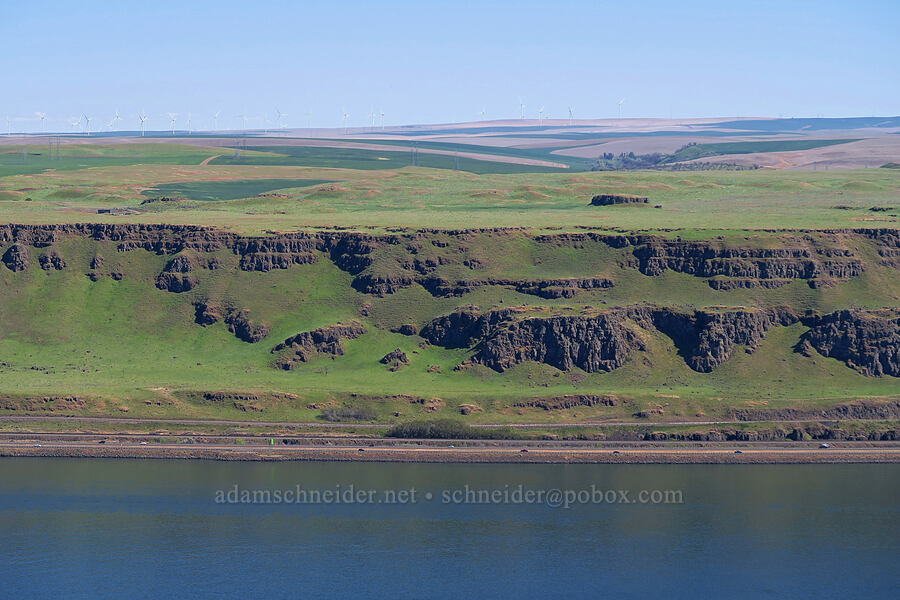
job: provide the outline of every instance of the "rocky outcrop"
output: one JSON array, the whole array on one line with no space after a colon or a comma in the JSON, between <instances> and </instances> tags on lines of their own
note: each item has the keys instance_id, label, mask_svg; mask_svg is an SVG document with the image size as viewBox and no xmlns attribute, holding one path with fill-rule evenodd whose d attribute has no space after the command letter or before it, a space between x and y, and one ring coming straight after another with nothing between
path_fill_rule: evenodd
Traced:
<instances>
[{"instance_id":1,"label":"rocky outcrop","mask_svg":"<svg viewBox=\"0 0 900 600\"><path fill-rule=\"evenodd\" d=\"M249 317L250 313L249 309L232 309L227 312L224 320L228 327L228 330L241 340L250 343L255 343L260 341L268 335L269 329L267 325L251 321Z\"/></svg>"},{"instance_id":2,"label":"rocky outcrop","mask_svg":"<svg viewBox=\"0 0 900 600\"><path fill-rule=\"evenodd\" d=\"M208 300L200 300L193 303L195 310L195 322L203 326L208 326L217 322L223 317L218 307L210 304Z\"/></svg>"},{"instance_id":3,"label":"rocky outcrop","mask_svg":"<svg viewBox=\"0 0 900 600\"><path fill-rule=\"evenodd\" d=\"M593 407L602 406L611 407L618 406L621 401L617 396L606 394L601 395L593 394L572 394L543 398L532 398L513 403L513 407L539 408L548 411L568 409L579 407Z\"/></svg>"},{"instance_id":4,"label":"rocky outcrop","mask_svg":"<svg viewBox=\"0 0 900 600\"><path fill-rule=\"evenodd\" d=\"M885 401L864 400L838 404L827 408L815 407L755 408L735 409L730 412L729 419L737 421L791 421L814 420L891 420L900 419L900 400Z\"/></svg>"},{"instance_id":5,"label":"rocky outcrop","mask_svg":"<svg viewBox=\"0 0 900 600\"><path fill-rule=\"evenodd\" d=\"M436 297L457 297L470 293L479 287L488 286L499 286L510 287L520 293L538 296L546 299L561 298L571 298L580 290L606 289L614 286L614 282L610 279L597 277L591 278L575 278L536 280L521 280L496 278L452 281L441 277L430 276L417 278L416 282L423 286L429 293Z\"/></svg>"},{"instance_id":6,"label":"rocky outcrop","mask_svg":"<svg viewBox=\"0 0 900 600\"><path fill-rule=\"evenodd\" d=\"M415 280L411 275L374 275L366 273L356 277L351 284L353 288L360 292L382 297L408 287L414 284Z\"/></svg>"},{"instance_id":7,"label":"rocky outcrop","mask_svg":"<svg viewBox=\"0 0 900 600\"><path fill-rule=\"evenodd\" d=\"M895 309L881 311L843 310L819 317L812 317L804 321L812 328L803 335L801 344L808 344L822 355L844 361L850 367L865 375L872 376L888 375L900 378L900 311Z\"/></svg>"},{"instance_id":8,"label":"rocky outcrop","mask_svg":"<svg viewBox=\"0 0 900 600\"><path fill-rule=\"evenodd\" d=\"M318 261L318 255L310 252L288 253L255 252L243 255L240 261L240 268L245 271L261 271L266 272L275 269L286 269L294 265L303 264L310 264Z\"/></svg>"},{"instance_id":9,"label":"rocky outcrop","mask_svg":"<svg viewBox=\"0 0 900 600\"><path fill-rule=\"evenodd\" d=\"M760 309L746 308L714 310L703 310L687 313L668 308L642 308L629 311L633 317L656 328L671 338L688 365L695 371L710 372L731 357L736 345L745 345L748 351L753 351L762 341L770 328L780 325L789 325L798 321L797 315L785 308Z\"/></svg>"},{"instance_id":10,"label":"rocky outcrop","mask_svg":"<svg viewBox=\"0 0 900 600\"><path fill-rule=\"evenodd\" d=\"M365 333L365 329L360 323L352 322L347 324L338 324L313 330L308 332L302 332L285 340L272 349L271 353L280 353L286 350L291 350L279 357L275 364L282 369L290 370L296 367L298 363L308 362L318 354L329 355L333 357L345 354L342 340L357 338Z\"/></svg>"},{"instance_id":11,"label":"rocky outcrop","mask_svg":"<svg viewBox=\"0 0 900 600\"><path fill-rule=\"evenodd\" d=\"M512 309L493 311L482 314L477 308L469 306L461 308L445 316L436 318L429 323L420 331L420 335L431 343L448 348L469 348L478 340L486 336L498 323L502 322L516 311Z\"/></svg>"},{"instance_id":12,"label":"rocky outcrop","mask_svg":"<svg viewBox=\"0 0 900 600\"><path fill-rule=\"evenodd\" d=\"M740 278L728 278L720 279L714 278L706 281L712 289L722 291L729 291L737 289L776 289L788 284L792 281L788 279L762 279Z\"/></svg>"},{"instance_id":13,"label":"rocky outcrop","mask_svg":"<svg viewBox=\"0 0 900 600\"><path fill-rule=\"evenodd\" d=\"M6 250L2 257L2 261L9 270L16 272L26 270L29 264L29 254L28 247L20 243L16 243Z\"/></svg>"},{"instance_id":14,"label":"rocky outcrop","mask_svg":"<svg viewBox=\"0 0 900 600\"><path fill-rule=\"evenodd\" d=\"M531 316L527 309L506 309L481 313L473 307L467 307L431 321L419 334L431 343L449 348L472 348L476 352L468 361L501 371L525 361L541 362L565 370L578 367L588 372L607 371L623 366L635 350L644 350L645 344L628 321L647 329L657 329L671 338L689 366L698 372L709 372L731 357L737 345L744 345L751 352L759 345L770 327L795 323L799 318L787 308L701 310L688 313L665 307L642 306L607 310L594 315Z\"/></svg>"},{"instance_id":15,"label":"rocky outcrop","mask_svg":"<svg viewBox=\"0 0 900 600\"><path fill-rule=\"evenodd\" d=\"M593 316L561 316L526 318L500 324L476 348L476 352L469 360L474 363L481 364L499 372L526 361L541 362L565 371L577 367L587 372L610 371L623 365L630 357L633 351L645 349L644 342L626 322L626 316L623 311L614 310Z\"/></svg>"},{"instance_id":16,"label":"rocky outcrop","mask_svg":"<svg viewBox=\"0 0 900 600\"><path fill-rule=\"evenodd\" d=\"M54 270L62 270L66 268L66 262L59 254L54 251L40 256L38 260L39 264L43 270L47 271Z\"/></svg>"},{"instance_id":17,"label":"rocky outcrop","mask_svg":"<svg viewBox=\"0 0 900 600\"><path fill-rule=\"evenodd\" d=\"M862 262L848 251L837 252L832 249L818 253L807 247L755 248L718 245L707 242L656 240L635 247L633 251L640 271L646 275L657 276L668 270L704 277L722 276L736 278L763 279L814 279L818 278L847 279L861 274L864 268Z\"/></svg>"},{"instance_id":18,"label":"rocky outcrop","mask_svg":"<svg viewBox=\"0 0 900 600\"><path fill-rule=\"evenodd\" d=\"M397 348L381 358L379 362L388 366L389 371L396 371L410 363L409 359L406 353L399 348Z\"/></svg>"},{"instance_id":19,"label":"rocky outcrop","mask_svg":"<svg viewBox=\"0 0 900 600\"><path fill-rule=\"evenodd\" d=\"M188 291L194 288L197 284L198 280L192 273L195 269L195 260L190 256L179 254L168 262L165 268L156 278L156 288L175 293L180 293Z\"/></svg>"},{"instance_id":20,"label":"rocky outcrop","mask_svg":"<svg viewBox=\"0 0 900 600\"><path fill-rule=\"evenodd\" d=\"M602 194L593 196L590 204L594 206L604 206L635 203L642 204L648 203L648 198L644 197L627 195L607 194Z\"/></svg>"}]
</instances>

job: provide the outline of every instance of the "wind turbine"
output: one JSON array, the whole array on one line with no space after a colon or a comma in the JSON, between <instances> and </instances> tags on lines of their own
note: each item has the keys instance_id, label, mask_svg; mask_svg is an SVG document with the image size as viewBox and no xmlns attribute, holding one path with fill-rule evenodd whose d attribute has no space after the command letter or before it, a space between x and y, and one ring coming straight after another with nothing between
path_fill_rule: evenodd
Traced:
<instances>
[{"instance_id":1,"label":"wind turbine","mask_svg":"<svg viewBox=\"0 0 900 600\"><path fill-rule=\"evenodd\" d=\"M188 113L187 118L187 135L191 135L192 126L191 121L192 121L192 117L191 113Z\"/></svg>"},{"instance_id":2,"label":"wind turbine","mask_svg":"<svg viewBox=\"0 0 900 600\"><path fill-rule=\"evenodd\" d=\"M538 110L539 116L539 125L542 125L543 121L543 116L544 108L546 108L542 105Z\"/></svg>"},{"instance_id":3,"label":"wind turbine","mask_svg":"<svg viewBox=\"0 0 900 600\"><path fill-rule=\"evenodd\" d=\"M213 131L217 130L217 123L218 115L219 117L221 111L217 111L213 116Z\"/></svg>"},{"instance_id":4,"label":"wind turbine","mask_svg":"<svg viewBox=\"0 0 900 600\"><path fill-rule=\"evenodd\" d=\"M569 124L570 126L574 124L574 116L573 109L570 105L568 108L569 120Z\"/></svg>"},{"instance_id":5,"label":"wind turbine","mask_svg":"<svg viewBox=\"0 0 900 600\"><path fill-rule=\"evenodd\" d=\"M146 122L148 118L146 114L142 111L141 112L138 116L139 120L140 120L141 134L142 138L144 136L145 126L145 122Z\"/></svg>"},{"instance_id":6,"label":"wind turbine","mask_svg":"<svg viewBox=\"0 0 900 600\"><path fill-rule=\"evenodd\" d=\"M91 118L89 117L85 114L83 114L83 118L86 124L86 135L90 137L90 128Z\"/></svg>"},{"instance_id":7,"label":"wind turbine","mask_svg":"<svg viewBox=\"0 0 900 600\"><path fill-rule=\"evenodd\" d=\"M480 116L480 120L483 121L484 121L486 112L486 107L483 107L479 114Z\"/></svg>"},{"instance_id":8,"label":"wind turbine","mask_svg":"<svg viewBox=\"0 0 900 600\"><path fill-rule=\"evenodd\" d=\"M347 133L349 128L349 121L350 115L343 106L342 109L342 122L344 130L344 133Z\"/></svg>"},{"instance_id":9,"label":"wind turbine","mask_svg":"<svg viewBox=\"0 0 900 600\"><path fill-rule=\"evenodd\" d=\"M622 106L625 101L625 98L623 98L618 101L618 119L621 120L622 116Z\"/></svg>"},{"instance_id":10,"label":"wind turbine","mask_svg":"<svg viewBox=\"0 0 900 600\"><path fill-rule=\"evenodd\" d=\"M374 129L376 125L376 121L377 115L375 111L374 106L372 106L370 112L371 127Z\"/></svg>"},{"instance_id":11,"label":"wind turbine","mask_svg":"<svg viewBox=\"0 0 900 600\"><path fill-rule=\"evenodd\" d=\"M121 117L118 110L116 110L113 118L110 123L110 129L111 129L115 128L117 124L121 119Z\"/></svg>"},{"instance_id":12,"label":"wind turbine","mask_svg":"<svg viewBox=\"0 0 900 600\"><path fill-rule=\"evenodd\" d=\"M523 120L525 119L525 106L524 102L520 99L520 119Z\"/></svg>"},{"instance_id":13,"label":"wind turbine","mask_svg":"<svg viewBox=\"0 0 900 600\"><path fill-rule=\"evenodd\" d=\"M282 121L283 117L288 116L280 111L280 110L276 108L276 116L277 126L280 130L283 126Z\"/></svg>"},{"instance_id":14,"label":"wind turbine","mask_svg":"<svg viewBox=\"0 0 900 600\"><path fill-rule=\"evenodd\" d=\"M241 113L243 114L236 115L236 118L240 118L242 123L242 130L246 132L246 122L247 118L245 113Z\"/></svg>"},{"instance_id":15,"label":"wind turbine","mask_svg":"<svg viewBox=\"0 0 900 600\"><path fill-rule=\"evenodd\" d=\"M177 118L177 114L175 113L167 113L170 119L171 125L171 133L174 137L175 133L175 126Z\"/></svg>"},{"instance_id":16,"label":"wind turbine","mask_svg":"<svg viewBox=\"0 0 900 600\"><path fill-rule=\"evenodd\" d=\"M80 127L82 122L80 118L74 118L70 119L70 125L71 125L73 129L76 129ZM8 122L8 117L7 120Z\"/></svg>"},{"instance_id":17,"label":"wind turbine","mask_svg":"<svg viewBox=\"0 0 900 600\"><path fill-rule=\"evenodd\" d=\"M11 124L11 119L8 114L6 117L7 129L7 136L11 136L11 127L10 122Z\"/></svg>"},{"instance_id":18,"label":"wind turbine","mask_svg":"<svg viewBox=\"0 0 900 600\"><path fill-rule=\"evenodd\" d=\"M44 130L44 122L46 118L46 114L42 112L36 112L35 114L40 120L41 131L43 132Z\"/></svg>"},{"instance_id":19,"label":"wind turbine","mask_svg":"<svg viewBox=\"0 0 900 600\"><path fill-rule=\"evenodd\" d=\"M384 110L381 110L380 117L381 115L381 129L384 130L385 128L385 124L384 120L385 114Z\"/></svg>"}]
</instances>

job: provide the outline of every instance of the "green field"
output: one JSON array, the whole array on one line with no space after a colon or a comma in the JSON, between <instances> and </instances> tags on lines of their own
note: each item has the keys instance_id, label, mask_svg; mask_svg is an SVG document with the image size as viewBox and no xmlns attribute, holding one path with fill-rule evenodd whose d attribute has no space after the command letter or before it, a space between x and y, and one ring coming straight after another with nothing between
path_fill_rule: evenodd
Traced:
<instances>
[{"instance_id":1,"label":"green field","mask_svg":"<svg viewBox=\"0 0 900 600\"><path fill-rule=\"evenodd\" d=\"M297 156L243 150L235 163L229 149L154 144L86 145L64 147L61 161L37 156L24 163L12 149L4 155L6 175L0 177L0 218L6 222L49 223L92 220L210 224L247 232L315 226L370 227L495 227L568 228L578 226L635 230L679 229L688 231L786 228L896 227L900 180L895 169L814 172L740 171L686 172L549 172L477 173L449 168L409 167L409 154L331 149L277 148ZM647 196L650 204L597 207L588 205L593 194L617 193ZM305 180L303 187L281 188L278 197L257 197L269 180ZM188 201L140 206L141 202L166 190L182 190ZM257 163L300 161L305 156L320 156L313 161L328 166L294 166ZM484 162L498 168L527 171L536 167ZM129 215L97 215L99 209L128 209ZM454 157L420 154L420 160L452 161ZM219 202L223 187L231 190ZM889 208L878 212L868 210L873 207Z\"/></svg>"},{"instance_id":2,"label":"green field","mask_svg":"<svg viewBox=\"0 0 900 600\"><path fill-rule=\"evenodd\" d=\"M163 197L183 198L188 200L207 201L224 201L254 197L275 190L290 188L303 188L331 182L326 180L304 179L249 179L244 180L185 182L158 185L143 192L148 198Z\"/></svg>"},{"instance_id":3,"label":"green field","mask_svg":"<svg viewBox=\"0 0 900 600\"><path fill-rule=\"evenodd\" d=\"M687 145L668 157L665 162L671 163L722 155L779 152L806 150L857 141L857 139L812 139L808 140L789 140L733 142Z\"/></svg>"}]
</instances>

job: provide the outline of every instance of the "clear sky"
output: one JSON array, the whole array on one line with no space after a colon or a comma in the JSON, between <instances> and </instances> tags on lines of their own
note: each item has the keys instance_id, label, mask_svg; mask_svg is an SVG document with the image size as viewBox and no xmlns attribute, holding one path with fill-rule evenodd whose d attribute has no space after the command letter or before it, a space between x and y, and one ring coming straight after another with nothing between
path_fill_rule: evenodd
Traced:
<instances>
[{"instance_id":1,"label":"clear sky","mask_svg":"<svg viewBox=\"0 0 900 600\"><path fill-rule=\"evenodd\" d=\"M0 0L0 120L11 115L14 130L38 130L35 110L48 113L47 128L68 128L67 121L85 112L105 127L117 108L124 117L120 127L137 128L137 112L146 110L153 130L167 127L167 112L179 113L179 128L191 112L195 128L211 128L213 112L220 111L219 128L239 125L238 113L273 118L276 108L287 114L285 126L341 126L342 106L350 113L350 125L364 126L373 107L391 124L475 121L483 108L488 118L517 118L521 98L531 119L545 105L545 116L565 117L571 105L577 117L615 117L617 100L624 97L623 117L769 116L859 116L900 115L900 1L656 1L438 2L395 0L310 2L153 0L140 2ZM262 126L259 119L248 121L248 127Z\"/></svg>"}]
</instances>

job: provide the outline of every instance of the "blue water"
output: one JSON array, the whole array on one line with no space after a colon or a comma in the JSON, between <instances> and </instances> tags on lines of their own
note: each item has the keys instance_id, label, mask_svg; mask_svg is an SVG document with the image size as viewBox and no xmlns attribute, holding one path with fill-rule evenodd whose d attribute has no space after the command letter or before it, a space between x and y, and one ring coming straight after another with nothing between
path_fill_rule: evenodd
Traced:
<instances>
[{"instance_id":1,"label":"blue water","mask_svg":"<svg viewBox=\"0 0 900 600\"><path fill-rule=\"evenodd\" d=\"M900 465L634 465L420 465L357 463L261 463L17 458L0 460L0 596L5 598L344 597L518 597L799 597L806 598L895 597L900 586ZM444 504L442 493L469 489L588 490L625 490L633 500L640 490L682 490L683 504L575 504L567 509L540 504ZM305 489L414 490L419 502L402 504L218 504L215 491L235 489L292 490L299 484Z\"/></svg>"}]
</instances>

